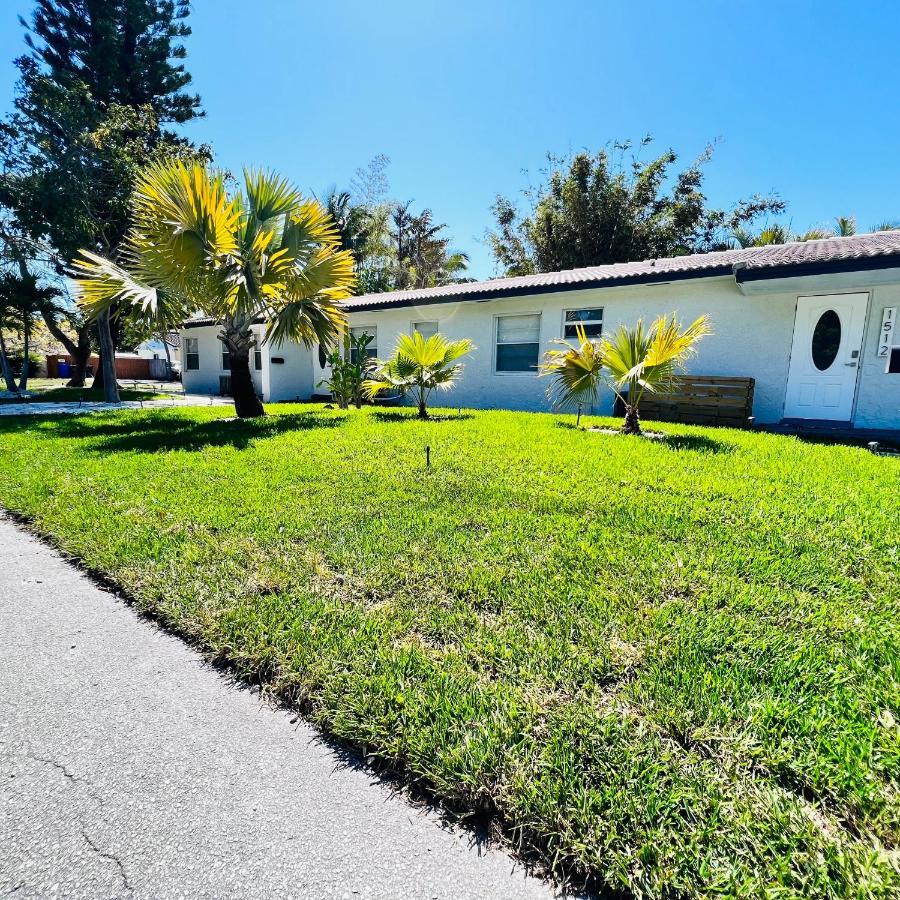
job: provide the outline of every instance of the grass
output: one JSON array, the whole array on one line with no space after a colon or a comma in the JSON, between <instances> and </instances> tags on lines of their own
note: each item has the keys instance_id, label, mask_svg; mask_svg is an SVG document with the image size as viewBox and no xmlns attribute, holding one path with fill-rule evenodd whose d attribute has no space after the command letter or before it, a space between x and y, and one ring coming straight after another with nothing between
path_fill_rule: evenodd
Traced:
<instances>
[{"instance_id":1,"label":"grass","mask_svg":"<svg viewBox=\"0 0 900 900\"><path fill-rule=\"evenodd\" d=\"M780 436L666 425L670 440L660 442L573 430L550 415L482 412L420 423L403 411L342 411L296 405L258 422L225 421L231 410L205 408L0 422L0 504L31 518L38 530L123 586L139 605L305 712L312 720L463 813L495 816L511 844L563 877L586 877L598 888L638 897L896 897L900 888L900 553L900 461L848 447L812 445Z\"/></svg>"}]
</instances>

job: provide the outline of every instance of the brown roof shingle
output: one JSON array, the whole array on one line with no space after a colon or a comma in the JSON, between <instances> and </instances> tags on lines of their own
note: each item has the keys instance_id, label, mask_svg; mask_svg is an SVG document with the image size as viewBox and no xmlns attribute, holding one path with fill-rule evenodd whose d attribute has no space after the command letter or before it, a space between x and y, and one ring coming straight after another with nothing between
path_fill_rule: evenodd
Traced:
<instances>
[{"instance_id":1,"label":"brown roof shingle","mask_svg":"<svg viewBox=\"0 0 900 900\"><path fill-rule=\"evenodd\" d=\"M507 277L431 288L362 295L347 299L343 305L349 311L363 311L384 308L457 301L498 299L502 297L623 284L653 283L685 278L733 274L738 281L803 274L815 271L838 271L849 268L860 270L900 266L900 231L885 231L846 237L838 237L809 241L597 266L516 277ZM213 319L195 318L184 323L184 328L213 324Z\"/></svg>"},{"instance_id":2,"label":"brown roof shingle","mask_svg":"<svg viewBox=\"0 0 900 900\"><path fill-rule=\"evenodd\" d=\"M431 288L362 295L348 299L343 305L349 310L367 310L385 307L493 298L497 297L633 283L649 283L679 278L700 277L734 273L739 280L795 274L787 270L810 267L839 268L842 263L863 262L854 268L881 268L893 261L900 268L900 231L889 231L845 237L838 237L809 241L590 267L515 277L507 277Z\"/></svg>"}]
</instances>

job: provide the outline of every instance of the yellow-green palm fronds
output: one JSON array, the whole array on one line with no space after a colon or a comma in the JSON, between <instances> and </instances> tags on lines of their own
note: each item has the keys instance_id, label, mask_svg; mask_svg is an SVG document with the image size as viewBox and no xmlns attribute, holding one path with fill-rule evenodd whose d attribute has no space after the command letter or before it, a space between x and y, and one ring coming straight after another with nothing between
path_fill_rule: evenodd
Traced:
<instances>
[{"instance_id":1,"label":"yellow-green palm fronds","mask_svg":"<svg viewBox=\"0 0 900 900\"><path fill-rule=\"evenodd\" d=\"M186 315L199 310L220 321L238 323L242 329L260 315L267 323L267 339L280 342L287 338L332 346L346 321L339 302L352 294L355 284L352 254L339 249L337 228L319 202L304 199L287 180L269 172L245 170L245 193L229 196L222 173L179 162L164 162L151 165L138 178L132 202L133 224L116 263L84 250L73 266L82 305L92 318L117 303L120 315L146 320L150 315L175 327Z\"/></svg>"},{"instance_id":2,"label":"yellow-green palm fronds","mask_svg":"<svg viewBox=\"0 0 900 900\"><path fill-rule=\"evenodd\" d=\"M572 402L593 402L597 400L605 363L600 343L589 339L586 335L583 325L578 324L576 328L577 344L562 339L554 341L555 347L546 352L539 367L539 376L551 378L548 395L552 402L562 405Z\"/></svg>"},{"instance_id":3,"label":"yellow-green palm fronds","mask_svg":"<svg viewBox=\"0 0 900 900\"><path fill-rule=\"evenodd\" d=\"M391 388L403 391L416 390L424 400L432 390L447 390L452 387L462 370L462 365L456 362L474 348L472 342L467 339L451 341L438 333L426 339L418 331L411 335L404 334L399 337L391 358L379 365L375 377L364 382L363 388L365 396L372 398L382 391Z\"/></svg>"}]
</instances>

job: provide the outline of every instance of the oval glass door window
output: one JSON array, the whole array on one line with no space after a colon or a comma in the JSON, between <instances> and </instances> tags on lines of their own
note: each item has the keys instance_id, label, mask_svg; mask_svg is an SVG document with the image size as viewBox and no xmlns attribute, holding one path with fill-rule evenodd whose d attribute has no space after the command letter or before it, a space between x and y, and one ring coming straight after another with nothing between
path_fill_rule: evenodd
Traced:
<instances>
[{"instance_id":1,"label":"oval glass door window","mask_svg":"<svg viewBox=\"0 0 900 900\"><path fill-rule=\"evenodd\" d=\"M813 363L819 371L826 371L831 367L837 357L841 340L841 321L839 315L833 310L827 310L820 317L813 332L811 349Z\"/></svg>"}]
</instances>

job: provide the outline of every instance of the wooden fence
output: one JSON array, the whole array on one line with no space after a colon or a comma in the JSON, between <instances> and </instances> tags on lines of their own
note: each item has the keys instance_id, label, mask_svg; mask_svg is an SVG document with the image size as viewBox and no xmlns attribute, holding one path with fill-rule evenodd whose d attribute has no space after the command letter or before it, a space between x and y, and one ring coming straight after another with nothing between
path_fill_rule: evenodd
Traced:
<instances>
[{"instance_id":1,"label":"wooden fence","mask_svg":"<svg viewBox=\"0 0 900 900\"><path fill-rule=\"evenodd\" d=\"M126 380L151 380L151 360L132 356L117 356L115 362L117 377ZM48 355L46 359L47 367L47 377L52 378L64 377L59 375L59 362L66 362L74 369L73 358L68 355ZM89 367L92 373L97 371L99 360L98 355L91 355L89 363Z\"/></svg>"},{"instance_id":2,"label":"wooden fence","mask_svg":"<svg viewBox=\"0 0 900 900\"><path fill-rule=\"evenodd\" d=\"M677 388L671 393L644 393L639 410L643 419L745 428L753 426L752 414L755 379L747 377L705 376L689 375L680 377L676 380Z\"/></svg>"}]
</instances>

